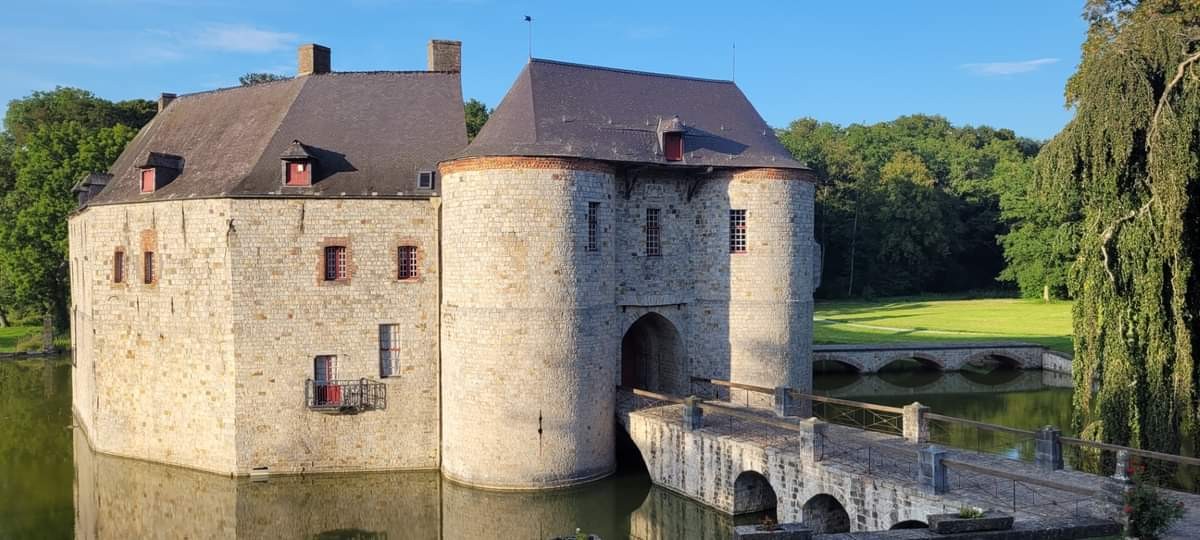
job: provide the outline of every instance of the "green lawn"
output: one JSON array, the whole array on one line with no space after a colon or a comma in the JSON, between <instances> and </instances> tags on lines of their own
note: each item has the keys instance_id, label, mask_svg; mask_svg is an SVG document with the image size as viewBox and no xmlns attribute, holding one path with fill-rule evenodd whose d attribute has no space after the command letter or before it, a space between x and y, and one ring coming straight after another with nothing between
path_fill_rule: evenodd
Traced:
<instances>
[{"instance_id":1,"label":"green lawn","mask_svg":"<svg viewBox=\"0 0 1200 540\"><path fill-rule=\"evenodd\" d=\"M41 350L41 343L40 339L42 326L12 326L0 328L0 353L14 352L18 350L18 344L23 341L28 343L26 349L31 347L35 350ZM63 334L55 337L55 345L60 349L64 350L70 347L70 339L68 335Z\"/></svg>"},{"instance_id":2,"label":"green lawn","mask_svg":"<svg viewBox=\"0 0 1200 540\"><path fill-rule=\"evenodd\" d=\"M1068 352L1072 350L1071 325L1071 304L1067 302L1051 302L1017 299L959 299L944 297L883 298L875 301L834 301L817 303L814 324L814 343L825 344L879 343L927 341L1022 341L1042 344L1053 349Z\"/></svg>"}]
</instances>

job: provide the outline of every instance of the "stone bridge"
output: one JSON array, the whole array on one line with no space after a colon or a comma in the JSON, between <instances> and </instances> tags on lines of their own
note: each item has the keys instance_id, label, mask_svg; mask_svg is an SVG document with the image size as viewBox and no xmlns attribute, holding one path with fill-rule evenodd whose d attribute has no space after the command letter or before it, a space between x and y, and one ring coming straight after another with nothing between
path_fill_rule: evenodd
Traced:
<instances>
[{"instance_id":1,"label":"stone bridge","mask_svg":"<svg viewBox=\"0 0 1200 540\"><path fill-rule=\"evenodd\" d=\"M1018 521L1073 519L1109 520L1118 514L1120 506L1104 486L1114 479L1066 470L1041 471L1035 464L1006 459L1000 456L935 448L907 430L903 437L794 417L781 417L769 411L725 402L673 402L670 396L638 397L652 394L621 390L617 416L643 458L652 482L733 516L772 509L779 522L802 522L818 533L883 530L925 525L929 514L954 512L965 506L997 509L1012 513Z\"/></svg>"},{"instance_id":2,"label":"stone bridge","mask_svg":"<svg viewBox=\"0 0 1200 540\"><path fill-rule=\"evenodd\" d=\"M914 360L927 367L945 371L958 371L968 366L984 366L990 362L997 362L1008 367L1023 369L1047 369L1058 371L1069 369L1070 361L1046 361L1047 354L1062 357L1041 345L1018 342L966 342L938 344L925 342L921 343L866 344L848 345L813 345L813 362L835 362L848 367L859 373L874 373L894 362L905 360Z\"/></svg>"},{"instance_id":3,"label":"stone bridge","mask_svg":"<svg viewBox=\"0 0 1200 540\"><path fill-rule=\"evenodd\" d=\"M846 385L820 390L821 395L849 398L867 396L879 397L906 396L914 396L914 400L919 396L931 394L991 394L1030 391L1048 387L1073 387L1072 375L1042 369L1041 371L1013 371L1001 382L974 380L968 372L961 374L949 374L933 373L930 379L922 384L903 385L890 382L886 376L856 377Z\"/></svg>"}]
</instances>

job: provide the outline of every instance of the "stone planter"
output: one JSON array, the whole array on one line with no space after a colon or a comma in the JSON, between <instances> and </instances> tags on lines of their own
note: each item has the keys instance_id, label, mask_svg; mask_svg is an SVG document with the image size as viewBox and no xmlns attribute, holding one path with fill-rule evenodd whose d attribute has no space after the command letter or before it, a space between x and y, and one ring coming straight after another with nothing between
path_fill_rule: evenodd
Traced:
<instances>
[{"instance_id":1,"label":"stone planter","mask_svg":"<svg viewBox=\"0 0 1200 540\"><path fill-rule=\"evenodd\" d=\"M928 516L928 524L931 531L940 534L947 534L1007 530L1012 528L1014 520L1013 516L993 511L987 511L982 517L974 518L961 518L957 513L941 514L932 514Z\"/></svg>"}]
</instances>

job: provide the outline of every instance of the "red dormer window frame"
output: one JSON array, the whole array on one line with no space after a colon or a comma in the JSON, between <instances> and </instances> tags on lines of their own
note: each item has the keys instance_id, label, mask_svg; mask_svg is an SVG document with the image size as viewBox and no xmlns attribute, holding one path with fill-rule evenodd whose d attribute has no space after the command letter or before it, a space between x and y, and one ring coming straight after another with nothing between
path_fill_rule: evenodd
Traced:
<instances>
[{"instance_id":1,"label":"red dormer window frame","mask_svg":"<svg viewBox=\"0 0 1200 540\"><path fill-rule=\"evenodd\" d=\"M682 161L684 153L683 132L667 132L663 134L663 146L664 158L668 161Z\"/></svg>"},{"instance_id":2,"label":"red dormer window frame","mask_svg":"<svg viewBox=\"0 0 1200 540\"><path fill-rule=\"evenodd\" d=\"M141 193L153 193L156 188L156 177L157 171L155 167L140 168L140 189Z\"/></svg>"},{"instance_id":3,"label":"red dormer window frame","mask_svg":"<svg viewBox=\"0 0 1200 540\"><path fill-rule=\"evenodd\" d=\"M294 187L307 187L312 185L312 165L311 160L289 160L285 162L284 179L284 185Z\"/></svg>"}]
</instances>

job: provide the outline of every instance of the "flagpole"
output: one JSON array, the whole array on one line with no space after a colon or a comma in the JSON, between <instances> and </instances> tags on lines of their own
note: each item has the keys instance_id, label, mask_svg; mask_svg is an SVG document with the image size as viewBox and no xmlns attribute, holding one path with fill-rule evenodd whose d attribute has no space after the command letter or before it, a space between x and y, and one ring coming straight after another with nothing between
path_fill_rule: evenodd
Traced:
<instances>
[{"instance_id":1,"label":"flagpole","mask_svg":"<svg viewBox=\"0 0 1200 540\"><path fill-rule=\"evenodd\" d=\"M524 19L528 24L527 26L528 30L528 59L531 60L532 58L532 24L533 20L531 16L526 15Z\"/></svg>"}]
</instances>

